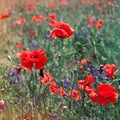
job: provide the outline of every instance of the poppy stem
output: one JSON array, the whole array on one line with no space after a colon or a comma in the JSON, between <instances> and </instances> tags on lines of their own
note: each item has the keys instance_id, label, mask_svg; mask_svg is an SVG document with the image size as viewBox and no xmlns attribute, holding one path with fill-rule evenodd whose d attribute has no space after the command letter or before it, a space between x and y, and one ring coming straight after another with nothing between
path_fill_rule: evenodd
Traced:
<instances>
[{"instance_id":1,"label":"poppy stem","mask_svg":"<svg viewBox=\"0 0 120 120\"><path fill-rule=\"evenodd\" d=\"M85 93L83 93L82 102L81 108L82 108L86 107L84 105L85 96Z\"/></svg>"},{"instance_id":2,"label":"poppy stem","mask_svg":"<svg viewBox=\"0 0 120 120\"><path fill-rule=\"evenodd\" d=\"M44 78L43 69L41 69L39 74L42 78L43 76Z\"/></svg>"}]
</instances>

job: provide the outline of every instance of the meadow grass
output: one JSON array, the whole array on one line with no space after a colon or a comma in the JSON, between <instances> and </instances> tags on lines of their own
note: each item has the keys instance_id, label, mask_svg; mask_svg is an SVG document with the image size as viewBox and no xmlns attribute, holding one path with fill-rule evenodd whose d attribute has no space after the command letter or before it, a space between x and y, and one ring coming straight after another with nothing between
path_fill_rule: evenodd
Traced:
<instances>
[{"instance_id":1,"label":"meadow grass","mask_svg":"<svg viewBox=\"0 0 120 120\"><path fill-rule=\"evenodd\" d=\"M0 100L5 100L5 109L0 111L0 120L67 120L120 120L120 109L119 105L120 99L118 96L117 102L113 104L108 104L108 106L97 104L92 103L88 96L82 90L81 93L84 99L77 101L71 98L68 94L65 97L52 94L49 89L49 85L45 85L38 82L39 72L34 69L34 68L30 71L22 70L19 75L16 71L13 66L17 66L20 65L20 61L15 55L23 50L36 49L43 49L46 53L47 58L48 58L46 66L44 67L44 71L49 71L54 78L54 81L60 86L64 86L66 83L65 91L68 93L70 89L78 89L77 84L78 80L83 80L90 74L94 74L94 72L90 71L87 64L84 69L81 73L79 64L81 60L85 58L89 59L92 63L94 69L100 68L100 65L110 64L114 64L117 66L117 70L115 71L116 77L112 79L106 80L104 72L102 75L95 75L95 80L94 89L96 89L99 84L105 83L113 85L117 90L119 94L120 92L119 68L120 62L120 28L120 15L120 6L119 1L116 1L116 4L110 5L109 4L110 1L101 1L99 5L101 10L99 10L95 3L97 1L92 1L88 4L82 4L81 0L73 1L67 1L67 5L61 5L58 0L55 8L51 9L49 7L50 4L53 4L53 1L49 1L42 2L38 0L40 3L33 11L29 12L28 8L24 6L24 1L13 4L11 2L7 3L3 9L8 6L12 8L7 19L0 21L1 26L2 26L0 30L4 33L0 37L0 55L1 59L0 70ZM70 38L66 39L58 38L50 40L49 36L52 28L48 27L49 20L48 15L50 13L55 13L57 16L57 20L62 21L69 24L74 30L74 35ZM96 27L88 27L88 23L87 19L90 17L96 20L103 19L104 23L101 29L96 30ZM35 23L31 20L32 16L43 14L48 20ZM21 18L23 16L26 20L25 24L21 26L16 25L15 22ZM22 49L17 49L16 46L18 43L23 45ZM31 31L35 31L35 37L30 37ZM107 4L107 8L103 10L102 6L105 2ZM32 45L36 43L36 46Z\"/></svg>"}]
</instances>

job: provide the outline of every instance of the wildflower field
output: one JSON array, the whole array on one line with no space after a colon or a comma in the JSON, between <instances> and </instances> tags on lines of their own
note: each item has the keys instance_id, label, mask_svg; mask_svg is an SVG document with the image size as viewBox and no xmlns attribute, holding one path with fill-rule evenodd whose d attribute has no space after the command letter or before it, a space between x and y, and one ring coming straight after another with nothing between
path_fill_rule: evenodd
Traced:
<instances>
[{"instance_id":1,"label":"wildflower field","mask_svg":"<svg viewBox=\"0 0 120 120\"><path fill-rule=\"evenodd\" d=\"M0 0L0 120L120 120L120 47L120 0Z\"/></svg>"}]
</instances>

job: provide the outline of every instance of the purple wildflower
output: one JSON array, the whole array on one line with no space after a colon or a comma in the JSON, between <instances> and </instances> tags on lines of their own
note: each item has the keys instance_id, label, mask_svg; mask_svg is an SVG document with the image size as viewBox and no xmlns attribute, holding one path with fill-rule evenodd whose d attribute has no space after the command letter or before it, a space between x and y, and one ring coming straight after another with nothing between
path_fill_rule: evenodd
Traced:
<instances>
[{"instance_id":1,"label":"purple wildflower","mask_svg":"<svg viewBox=\"0 0 120 120\"><path fill-rule=\"evenodd\" d=\"M50 117L54 120L60 120L60 118L55 114L54 114Z\"/></svg>"},{"instance_id":2,"label":"purple wildflower","mask_svg":"<svg viewBox=\"0 0 120 120\"><path fill-rule=\"evenodd\" d=\"M61 16L60 15L57 19L57 21L63 21L63 17Z\"/></svg>"},{"instance_id":3,"label":"purple wildflower","mask_svg":"<svg viewBox=\"0 0 120 120\"><path fill-rule=\"evenodd\" d=\"M110 16L109 21L110 23L113 22L114 17L112 16Z\"/></svg>"},{"instance_id":4,"label":"purple wildflower","mask_svg":"<svg viewBox=\"0 0 120 120\"><path fill-rule=\"evenodd\" d=\"M8 75L8 77L7 78L10 83L10 84L14 85L21 84L21 77L19 73L15 71L11 71Z\"/></svg>"},{"instance_id":5,"label":"purple wildflower","mask_svg":"<svg viewBox=\"0 0 120 120\"><path fill-rule=\"evenodd\" d=\"M68 79L72 81L73 79L69 77Z\"/></svg>"},{"instance_id":6,"label":"purple wildflower","mask_svg":"<svg viewBox=\"0 0 120 120\"><path fill-rule=\"evenodd\" d=\"M51 43L52 41L50 38L50 34L46 33L45 33L43 37L44 40L49 40L47 41Z\"/></svg>"},{"instance_id":7,"label":"purple wildflower","mask_svg":"<svg viewBox=\"0 0 120 120\"><path fill-rule=\"evenodd\" d=\"M107 74L105 76L105 80L108 81L109 81L110 78L109 78Z\"/></svg>"},{"instance_id":8,"label":"purple wildflower","mask_svg":"<svg viewBox=\"0 0 120 120\"><path fill-rule=\"evenodd\" d=\"M97 35L100 36L102 35L102 33L98 31L97 30Z\"/></svg>"},{"instance_id":9,"label":"purple wildflower","mask_svg":"<svg viewBox=\"0 0 120 120\"><path fill-rule=\"evenodd\" d=\"M82 39L87 38L88 38L91 33L90 32L89 28L87 27L83 27L83 29L82 27L78 33L79 38L81 39L84 38Z\"/></svg>"},{"instance_id":10,"label":"purple wildflower","mask_svg":"<svg viewBox=\"0 0 120 120\"><path fill-rule=\"evenodd\" d=\"M39 44L36 42L32 42L30 45L30 50L35 50L39 48Z\"/></svg>"},{"instance_id":11,"label":"purple wildflower","mask_svg":"<svg viewBox=\"0 0 120 120\"><path fill-rule=\"evenodd\" d=\"M64 80L63 87L66 88L68 86L69 82L65 81Z\"/></svg>"},{"instance_id":12,"label":"purple wildflower","mask_svg":"<svg viewBox=\"0 0 120 120\"><path fill-rule=\"evenodd\" d=\"M64 81L67 77L65 74L63 77Z\"/></svg>"},{"instance_id":13,"label":"purple wildflower","mask_svg":"<svg viewBox=\"0 0 120 120\"><path fill-rule=\"evenodd\" d=\"M46 33L45 33L43 37L44 40L45 38L45 40L49 38L50 34Z\"/></svg>"},{"instance_id":14,"label":"purple wildflower","mask_svg":"<svg viewBox=\"0 0 120 120\"><path fill-rule=\"evenodd\" d=\"M40 104L40 100L38 98L34 98L35 105L36 104Z\"/></svg>"}]
</instances>

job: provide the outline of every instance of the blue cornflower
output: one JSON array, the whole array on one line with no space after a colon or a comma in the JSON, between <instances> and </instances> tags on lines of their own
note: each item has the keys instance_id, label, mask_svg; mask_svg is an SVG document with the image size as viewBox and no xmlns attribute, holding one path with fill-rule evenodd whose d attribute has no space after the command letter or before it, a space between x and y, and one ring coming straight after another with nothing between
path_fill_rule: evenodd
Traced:
<instances>
[{"instance_id":1,"label":"blue cornflower","mask_svg":"<svg viewBox=\"0 0 120 120\"><path fill-rule=\"evenodd\" d=\"M38 98L34 98L35 105L36 104L40 104L40 100Z\"/></svg>"},{"instance_id":2,"label":"blue cornflower","mask_svg":"<svg viewBox=\"0 0 120 120\"><path fill-rule=\"evenodd\" d=\"M112 16L109 17L109 22L113 22L114 17Z\"/></svg>"},{"instance_id":3,"label":"blue cornflower","mask_svg":"<svg viewBox=\"0 0 120 120\"><path fill-rule=\"evenodd\" d=\"M105 76L105 80L107 81L111 80L110 79L107 74Z\"/></svg>"},{"instance_id":4,"label":"blue cornflower","mask_svg":"<svg viewBox=\"0 0 120 120\"><path fill-rule=\"evenodd\" d=\"M35 50L39 48L39 44L36 42L32 42L30 45L30 50Z\"/></svg>"},{"instance_id":5,"label":"blue cornflower","mask_svg":"<svg viewBox=\"0 0 120 120\"><path fill-rule=\"evenodd\" d=\"M65 81L64 80L63 87L66 88L68 86L69 82Z\"/></svg>"},{"instance_id":6,"label":"blue cornflower","mask_svg":"<svg viewBox=\"0 0 120 120\"><path fill-rule=\"evenodd\" d=\"M20 74L15 71L11 71L8 75L7 79L9 80L10 84L14 85L19 84L21 84L21 78Z\"/></svg>"},{"instance_id":7,"label":"blue cornflower","mask_svg":"<svg viewBox=\"0 0 120 120\"><path fill-rule=\"evenodd\" d=\"M102 33L98 31L97 30L97 35L100 36L102 35Z\"/></svg>"},{"instance_id":8,"label":"blue cornflower","mask_svg":"<svg viewBox=\"0 0 120 120\"><path fill-rule=\"evenodd\" d=\"M57 19L57 21L63 21L63 17L61 16L60 15Z\"/></svg>"},{"instance_id":9,"label":"blue cornflower","mask_svg":"<svg viewBox=\"0 0 120 120\"><path fill-rule=\"evenodd\" d=\"M68 77L65 75L64 74L63 79L66 79Z\"/></svg>"},{"instance_id":10,"label":"blue cornflower","mask_svg":"<svg viewBox=\"0 0 120 120\"><path fill-rule=\"evenodd\" d=\"M83 27L83 29L82 27L78 33L79 38L83 39L82 38L84 39L85 37L85 39L88 38L91 33L88 27Z\"/></svg>"},{"instance_id":11,"label":"blue cornflower","mask_svg":"<svg viewBox=\"0 0 120 120\"><path fill-rule=\"evenodd\" d=\"M60 120L60 118L55 114L54 114L50 117L54 120Z\"/></svg>"},{"instance_id":12,"label":"blue cornflower","mask_svg":"<svg viewBox=\"0 0 120 120\"><path fill-rule=\"evenodd\" d=\"M44 40L48 40L48 42L52 43L53 42L50 38L50 34L46 33L45 33L43 37Z\"/></svg>"}]
</instances>

